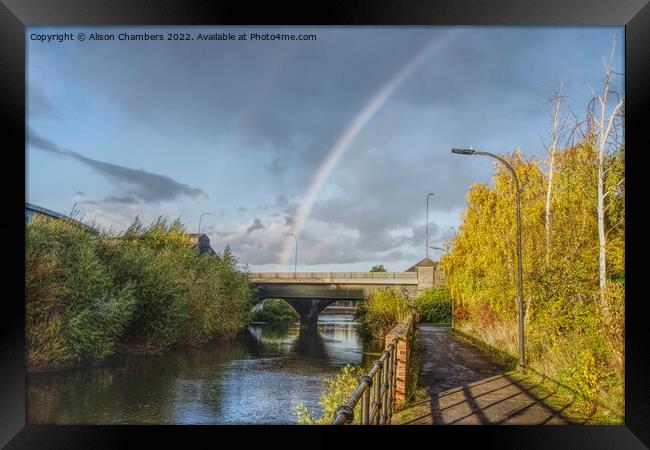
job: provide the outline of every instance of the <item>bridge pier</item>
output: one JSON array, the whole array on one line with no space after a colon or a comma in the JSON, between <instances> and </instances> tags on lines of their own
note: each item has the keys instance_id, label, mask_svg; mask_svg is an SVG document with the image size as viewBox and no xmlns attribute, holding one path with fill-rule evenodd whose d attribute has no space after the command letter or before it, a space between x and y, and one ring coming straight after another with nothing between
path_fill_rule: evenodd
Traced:
<instances>
[{"instance_id":1,"label":"bridge pier","mask_svg":"<svg viewBox=\"0 0 650 450\"><path fill-rule=\"evenodd\" d=\"M318 316L323 309L336 301L336 299L328 299L320 300L322 299L299 298L286 298L285 300L299 313L301 326L310 327L316 326L318 321Z\"/></svg>"}]
</instances>

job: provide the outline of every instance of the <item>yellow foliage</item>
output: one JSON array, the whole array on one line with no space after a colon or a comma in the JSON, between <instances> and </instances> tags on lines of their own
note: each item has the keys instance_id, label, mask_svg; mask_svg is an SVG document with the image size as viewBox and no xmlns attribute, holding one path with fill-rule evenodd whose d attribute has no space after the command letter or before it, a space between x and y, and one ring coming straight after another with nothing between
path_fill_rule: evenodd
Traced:
<instances>
[{"instance_id":1,"label":"yellow foliage","mask_svg":"<svg viewBox=\"0 0 650 450\"><path fill-rule=\"evenodd\" d=\"M593 140L588 139L556 153L551 200L549 238L547 243L545 218L548 175L543 164L536 160L525 160L519 152L505 157L514 168L521 185L521 208L526 347L528 363L544 373L558 377L588 398L615 405L622 413L624 273L624 152L622 148L607 157L606 200L607 261L609 278L606 295L608 308L603 309L599 301L597 211L597 153ZM458 328L514 356L517 352L517 301L516 204L513 176L498 162L491 185L476 183L470 187L457 236L453 238L452 253L442 256L441 263L451 293L456 302L455 319Z\"/></svg>"}]
</instances>

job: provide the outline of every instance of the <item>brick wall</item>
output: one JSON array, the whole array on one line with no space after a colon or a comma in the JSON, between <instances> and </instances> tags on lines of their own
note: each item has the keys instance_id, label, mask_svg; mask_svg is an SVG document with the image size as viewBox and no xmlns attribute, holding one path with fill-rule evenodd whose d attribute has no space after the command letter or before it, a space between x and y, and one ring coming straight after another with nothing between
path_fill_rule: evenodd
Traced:
<instances>
[{"instance_id":1,"label":"brick wall","mask_svg":"<svg viewBox=\"0 0 650 450\"><path fill-rule=\"evenodd\" d=\"M415 314L412 314L396 326L386 335L385 342L387 347L396 337L398 339L397 346L396 388L396 403L401 403L405 401L408 387L407 385L409 372L410 354L416 319Z\"/></svg>"}]
</instances>

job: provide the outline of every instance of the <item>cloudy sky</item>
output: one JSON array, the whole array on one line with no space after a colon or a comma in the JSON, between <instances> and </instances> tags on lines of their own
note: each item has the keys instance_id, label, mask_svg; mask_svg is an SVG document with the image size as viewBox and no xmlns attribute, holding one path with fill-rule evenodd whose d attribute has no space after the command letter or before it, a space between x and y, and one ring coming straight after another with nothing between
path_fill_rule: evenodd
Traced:
<instances>
[{"instance_id":1,"label":"cloudy sky","mask_svg":"<svg viewBox=\"0 0 650 450\"><path fill-rule=\"evenodd\" d=\"M430 203L430 245L442 246L458 225L468 187L475 181L489 182L493 167L490 160L450 154L450 147L472 147L505 154L520 148L529 157L546 155L542 142L550 127L547 103L559 81L563 83L568 105L581 115L592 95L602 87L603 62L609 55L614 34L618 43L614 69L623 73L623 28L337 27L289 28L239 28L30 28L27 33L28 83L27 202L68 214L75 203L84 220L94 220L107 228L122 229L138 215L147 223L159 216L181 217L190 232L196 232L201 212L208 211L201 224L217 252L228 246L252 270L293 270L294 232L298 237L298 271L367 270L377 263L399 272L424 257L426 245L426 196L433 191ZM30 39L31 33L62 33L137 33L202 32L316 34L316 41L96 41L42 42ZM613 87L622 93L622 79Z\"/></svg>"}]
</instances>

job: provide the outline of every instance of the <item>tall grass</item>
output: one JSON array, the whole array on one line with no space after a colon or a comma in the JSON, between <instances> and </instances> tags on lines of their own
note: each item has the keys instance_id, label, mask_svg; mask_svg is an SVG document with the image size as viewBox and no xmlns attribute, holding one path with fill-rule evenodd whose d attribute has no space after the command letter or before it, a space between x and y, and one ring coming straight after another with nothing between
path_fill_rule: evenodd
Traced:
<instances>
[{"instance_id":1,"label":"tall grass","mask_svg":"<svg viewBox=\"0 0 650 450\"><path fill-rule=\"evenodd\" d=\"M252 291L245 275L236 269L236 260L228 250L216 255L200 254L194 249L180 221L169 222L162 218L145 227L138 219L123 233L93 233L71 222L36 216L28 226L26 244L26 315L27 363L29 369L51 370L79 365L99 363L117 352L160 353L176 345L201 345L214 338L232 336L249 323Z\"/></svg>"},{"instance_id":2,"label":"tall grass","mask_svg":"<svg viewBox=\"0 0 650 450\"><path fill-rule=\"evenodd\" d=\"M27 364L29 368L60 368L85 363L97 363L113 353L124 329L132 317L135 307L134 284L129 282L117 283L99 256L102 241L91 233L67 221L36 217L32 220L26 238L26 324Z\"/></svg>"}]
</instances>

